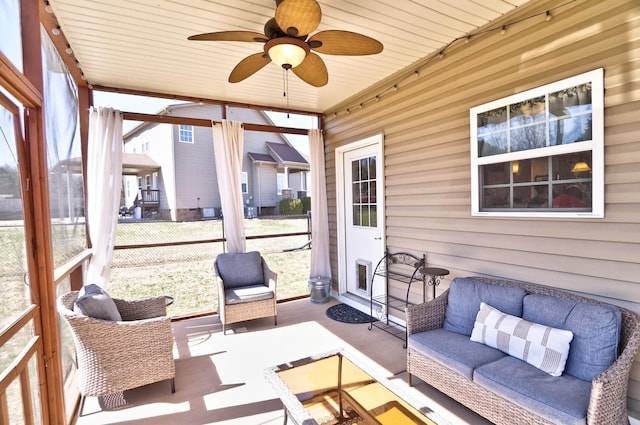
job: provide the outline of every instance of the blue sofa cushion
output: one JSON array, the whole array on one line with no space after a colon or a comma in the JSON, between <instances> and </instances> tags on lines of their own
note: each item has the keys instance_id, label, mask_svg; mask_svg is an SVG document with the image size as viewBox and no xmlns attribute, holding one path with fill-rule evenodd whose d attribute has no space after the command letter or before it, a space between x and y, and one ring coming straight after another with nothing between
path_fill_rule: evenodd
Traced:
<instances>
[{"instance_id":1,"label":"blue sofa cushion","mask_svg":"<svg viewBox=\"0 0 640 425\"><path fill-rule=\"evenodd\" d=\"M102 288L95 284L90 284L82 287L74 304L74 312L80 314L97 319L113 321L121 321L122 318L113 299Z\"/></svg>"},{"instance_id":2,"label":"blue sofa cushion","mask_svg":"<svg viewBox=\"0 0 640 425\"><path fill-rule=\"evenodd\" d=\"M264 277L261 256L259 252L254 251L245 253L227 253L219 254L216 259L216 263L217 269L226 289L264 284Z\"/></svg>"},{"instance_id":3,"label":"blue sofa cushion","mask_svg":"<svg viewBox=\"0 0 640 425\"><path fill-rule=\"evenodd\" d=\"M249 286L239 287L225 291L225 304L230 305L265 300L274 298L274 292L268 286L262 285Z\"/></svg>"},{"instance_id":4,"label":"blue sofa cushion","mask_svg":"<svg viewBox=\"0 0 640 425\"><path fill-rule=\"evenodd\" d=\"M522 301L526 294L523 288L494 285L468 278L455 278L450 285L443 329L469 336L472 332L477 314L480 309L480 303L484 302L509 315L522 317Z\"/></svg>"},{"instance_id":5,"label":"blue sofa cushion","mask_svg":"<svg viewBox=\"0 0 640 425\"><path fill-rule=\"evenodd\" d=\"M506 357L479 367L474 372L473 381L489 390L530 410L552 423L571 425L585 425L591 389L591 383L566 374L558 377L554 377L522 361L510 356Z\"/></svg>"},{"instance_id":6,"label":"blue sofa cushion","mask_svg":"<svg viewBox=\"0 0 640 425\"><path fill-rule=\"evenodd\" d=\"M589 382L609 367L617 359L621 328L621 311L614 306L610 306L569 300L540 295L529 295L524 298L523 307L523 318L527 320L545 325L572 331L574 335L564 372Z\"/></svg>"},{"instance_id":7,"label":"blue sofa cushion","mask_svg":"<svg viewBox=\"0 0 640 425\"><path fill-rule=\"evenodd\" d=\"M452 332L440 328L418 333L409 336L408 341L408 347L416 350L452 369L467 379L471 380L474 369L479 366L507 356L500 351L479 343L473 342L466 336L458 333Z\"/></svg>"}]
</instances>

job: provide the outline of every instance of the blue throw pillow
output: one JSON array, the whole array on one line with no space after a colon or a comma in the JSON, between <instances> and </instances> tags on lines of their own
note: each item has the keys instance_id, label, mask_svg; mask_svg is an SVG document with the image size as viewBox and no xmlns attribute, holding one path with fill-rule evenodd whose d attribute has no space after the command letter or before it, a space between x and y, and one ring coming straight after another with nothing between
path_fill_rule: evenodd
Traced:
<instances>
[{"instance_id":1,"label":"blue throw pillow","mask_svg":"<svg viewBox=\"0 0 640 425\"><path fill-rule=\"evenodd\" d=\"M621 313L619 309L613 306L576 301L540 295L529 295L524 298L523 305L523 318L544 325L567 330L573 332L574 336L565 368L565 372L573 376L590 382L595 377L609 367L617 359L621 328Z\"/></svg>"},{"instance_id":2,"label":"blue throw pillow","mask_svg":"<svg viewBox=\"0 0 640 425\"><path fill-rule=\"evenodd\" d=\"M470 336L472 332L477 314L480 309L480 303L484 302L507 314L518 317L522 317L522 301L527 292L522 288L494 285L468 278L455 278L452 282L449 289L448 300L443 328L450 331Z\"/></svg>"},{"instance_id":3,"label":"blue throw pillow","mask_svg":"<svg viewBox=\"0 0 640 425\"><path fill-rule=\"evenodd\" d=\"M233 288L256 285L264 284L264 277L261 256L259 252L254 251L246 253L227 253L219 254L216 259L216 264L218 272L224 283L225 288Z\"/></svg>"},{"instance_id":4,"label":"blue throw pillow","mask_svg":"<svg viewBox=\"0 0 640 425\"><path fill-rule=\"evenodd\" d=\"M112 298L100 287L94 284L85 285L80 291L79 295L74 305L74 312L90 317L103 320L118 321L122 320L121 316Z\"/></svg>"}]
</instances>

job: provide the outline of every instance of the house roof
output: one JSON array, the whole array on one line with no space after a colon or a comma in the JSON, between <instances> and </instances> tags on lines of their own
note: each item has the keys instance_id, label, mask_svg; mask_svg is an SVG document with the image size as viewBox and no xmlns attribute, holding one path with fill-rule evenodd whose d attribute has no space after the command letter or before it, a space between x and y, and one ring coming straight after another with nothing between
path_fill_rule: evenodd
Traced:
<instances>
[{"instance_id":1,"label":"house roof","mask_svg":"<svg viewBox=\"0 0 640 425\"><path fill-rule=\"evenodd\" d=\"M263 153L249 152L248 154L251 160L255 163L261 162L264 163L273 163L279 166L288 166L296 169L309 170L309 165L305 158L293 147L287 144L269 142L265 142L270 152L271 153Z\"/></svg>"},{"instance_id":2,"label":"house roof","mask_svg":"<svg viewBox=\"0 0 640 425\"><path fill-rule=\"evenodd\" d=\"M161 168L159 164L146 154L140 153L134 153L122 152L122 175L136 175L145 171L156 171ZM74 157L61 161L58 165L58 167L69 167L73 173L81 173L82 165L81 157Z\"/></svg>"},{"instance_id":3,"label":"house roof","mask_svg":"<svg viewBox=\"0 0 640 425\"><path fill-rule=\"evenodd\" d=\"M248 154L250 158L254 163L261 162L273 163L277 163L277 162L271 155L262 153L249 152Z\"/></svg>"},{"instance_id":4,"label":"house roof","mask_svg":"<svg viewBox=\"0 0 640 425\"><path fill-rule=\"evenodd\" d=\"M136 175L144 171L156 171L160 169L160 165L146 154L140 153L136 153L122 152L122 175Z\"/></svg>"},{"instance_id":5,"label":"house roof","mask_svg":"<svg viewBox=\"0 0 640 425\"><path fill-rule=\"evenodd\" d=\"M270 142L266 142L266 144L269 149L278 161L282 163L287 163L308 164L305 158L294 148L289 145L285 144L281 144Z\"/></svg>"}]
</instances>

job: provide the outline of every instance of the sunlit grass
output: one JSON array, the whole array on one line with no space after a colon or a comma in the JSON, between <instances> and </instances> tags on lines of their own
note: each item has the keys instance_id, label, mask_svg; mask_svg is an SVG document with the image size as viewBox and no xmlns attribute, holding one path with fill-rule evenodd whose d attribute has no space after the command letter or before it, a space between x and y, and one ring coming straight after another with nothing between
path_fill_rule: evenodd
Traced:
<instances>
[{"instance_id":1,"label":"sunlit grass","mask_svg":"<svg viewBox=\"0 0 640 425\"><path fill-rule=\"evenodd\" d=\"M159 295L171 295L175 303L167 310L170 315L177 316L216 311L218 304L214 268L215 257L224 250L221 243L200 243L187 245L132 249L120 249L115 251L108 291L111 296L118 298L134 298ZM260 251L271 269L278 273L277 298L281 299L308 294L308 280L310 265L310 249L290 250L304 246L308 239L307 235L250 240L246 241L246 251ZM213 220L185 223L168 222L158 223L130 222L119 225L117 236L117 245L152 243L193 240L208 240L222 237L222 221ZM307 231L307 218L286 219L259 219L245 220L246 235L282 234Z\"/></svg>"}]
</instances>

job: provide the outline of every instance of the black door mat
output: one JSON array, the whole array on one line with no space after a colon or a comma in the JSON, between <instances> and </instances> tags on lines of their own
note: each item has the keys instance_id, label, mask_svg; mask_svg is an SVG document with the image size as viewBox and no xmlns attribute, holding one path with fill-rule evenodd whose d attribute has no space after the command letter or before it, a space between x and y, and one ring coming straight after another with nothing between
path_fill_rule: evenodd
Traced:
<instances>
[{"instance_id":1,"label":"black door mat","mask_svg":"<svg viewBox=\"0 0 640 425\"><path fill-rule=\"evenodd\" d=\"M371 318L371 316L360 311L346 304L341 303L328 308L326 311L326 314L330 319L345 323L369 323L376 320Z\"/></svg>"}]
</instances>

